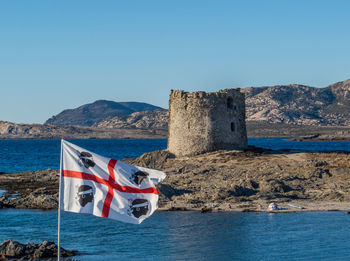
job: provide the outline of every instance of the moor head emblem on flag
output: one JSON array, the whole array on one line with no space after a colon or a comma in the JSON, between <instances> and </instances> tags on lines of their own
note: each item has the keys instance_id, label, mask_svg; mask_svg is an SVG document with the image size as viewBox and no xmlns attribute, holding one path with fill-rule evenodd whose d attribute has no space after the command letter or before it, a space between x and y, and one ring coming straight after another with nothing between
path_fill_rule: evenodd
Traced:
<instances>
[{"instance_id":1,"label":"moor head emblem on flag","mask_svg":"<svg viewBox=\"0 0 350 261\"><path fill-rule=\"evenodd\" d=\"M91 186L87 185L82 185L78 187L77 198L77 199L79 203L82 207L85 207L85 205L93 201L93 189Z\"/></svg>"},{"instance_id":2,"label":"moor head emblem on flag","mask_svg":"<svg viewBox=\"0 0 350 261\"><path fill-rule=\"evenodd\" d=\"M134 183L138 185L140 185L144 179L147 179L149 175L148 173L140 170L135 172L130 176L130 180Z\"/></svg>"},{"instance_id":3,"label":"moor head emblem on flag","mask_svg":"<svg viewBox=\"0 0 350 261\"><path fill-rule=\"evenodd\" d=\"M95 162L93 161L92 154L88 152L84 151L81 151L79 157L80 159L85 168L93 167L95 166Z\"/></svg>"},{"instance_id":4,"label":"moor head emblem on flag","mask_svg":"<svg viewBox=\"0 0 350 261\"><path fill-rule=\"evenodd\" d=\"M130 201L130 203L128 213L131 216L135 216L133 217L139 218L143 215L147 215L149 208L149 204L148 200L144 199L137 199Z\"/></svg>"}]
</instances>

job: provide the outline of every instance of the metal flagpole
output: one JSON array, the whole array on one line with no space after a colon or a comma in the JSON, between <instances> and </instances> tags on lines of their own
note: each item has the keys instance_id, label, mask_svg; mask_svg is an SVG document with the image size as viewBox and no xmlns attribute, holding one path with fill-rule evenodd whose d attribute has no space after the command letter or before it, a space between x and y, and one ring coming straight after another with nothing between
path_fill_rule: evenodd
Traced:
<instances>
[{"instance_id":1,"label":"metal flagpole","mask_svg":"<svg viewBox=\"0 0 350 261\"><path fill-rule=\"evenodd\" d=\"M60 160L60 166L59 183L59 195L58 212L58 247L57 256L57 260L60 261L61 252L60 249L60 228L61 208L61 182L62 168L63 160L62 162L63 154L63 139L61 139L61 143Z\"/></svg>"}]
</instances>

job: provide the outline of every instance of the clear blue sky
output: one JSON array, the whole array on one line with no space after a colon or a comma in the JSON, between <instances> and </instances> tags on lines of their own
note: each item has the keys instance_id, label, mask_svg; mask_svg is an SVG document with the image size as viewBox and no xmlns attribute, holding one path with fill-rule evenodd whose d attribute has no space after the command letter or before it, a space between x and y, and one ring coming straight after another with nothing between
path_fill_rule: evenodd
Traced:
<instances>
[{"instance_id":1,"label":"clear blue sky","mask_svg":"<svg viewBox=\"0 0 350 261\"><path fill-rule=\"evenodd\" d=\"M47 0L24 1L9 0L0 2L0 120L29 123L41 123L64 109L72 108L101 99L145 102L167 108L170 89L214 91L225 88L229 88L297 83L319 87L324 87L332 83L350 78L350 1L311 1L283 0L269 1L179 0L106 1L68 0L51 1Z\"/></svg>"}]
</instances>

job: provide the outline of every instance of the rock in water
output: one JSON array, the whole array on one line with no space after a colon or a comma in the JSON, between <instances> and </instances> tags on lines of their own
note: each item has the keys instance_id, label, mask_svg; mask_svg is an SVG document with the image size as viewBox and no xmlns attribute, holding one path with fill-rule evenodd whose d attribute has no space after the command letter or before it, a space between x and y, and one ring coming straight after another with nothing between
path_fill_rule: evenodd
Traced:
<instances>
[{"instance_id":1,"label":"rock in water","mask_svg":"<svg viewBox=\"0 0 350 261\"><path fill-rule=\"evenodd\" d=\"M10 240L4 240L0 245L0 259L4 260L11 259L21 259L40 258L44 258L57 257L57 253L58 247L54 242L50 241L43 241L43 243L39 244L32 243L22 244L16 241ZM73 250L74 251L69 251L61 248L61 257L68 257L76 255L77 251Z\"/></svg>"}]
</instances>

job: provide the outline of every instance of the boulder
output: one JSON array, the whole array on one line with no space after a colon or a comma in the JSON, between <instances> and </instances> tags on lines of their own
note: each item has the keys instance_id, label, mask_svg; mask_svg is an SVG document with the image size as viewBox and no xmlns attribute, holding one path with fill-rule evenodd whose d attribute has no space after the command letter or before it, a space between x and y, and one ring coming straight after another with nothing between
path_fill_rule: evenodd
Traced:
<instances>
[{"instance_id":1,"label":"boulder","mask_svg":"<svg viewBox=\"0 0 350 261\"><path fill-rule=\"evenodd\" d=\"M10 240L4 240L0 245L0 259L5 260L9 259L13 260L37 258L44 258L57 257L58 247L54 242L50 241L43 241L43 243L39 244L32 243L22 244L16 241ZM69 251L61 248L61 257L70 257L76 255L77 251L73 250L74 251Z\"/></svg>"}]
</instances>

